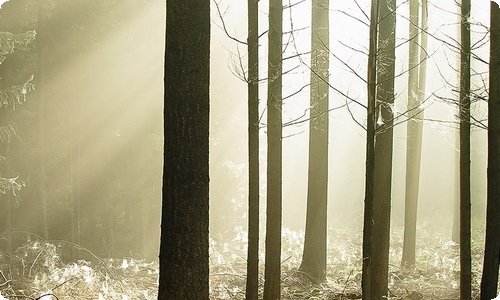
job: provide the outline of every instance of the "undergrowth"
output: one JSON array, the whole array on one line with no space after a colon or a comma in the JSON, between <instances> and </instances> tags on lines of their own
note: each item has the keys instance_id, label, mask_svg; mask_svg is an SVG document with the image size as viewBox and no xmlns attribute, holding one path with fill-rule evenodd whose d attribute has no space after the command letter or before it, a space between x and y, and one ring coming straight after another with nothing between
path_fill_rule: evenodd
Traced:
<instances>
[{"instance_id":1,"label":"undergrowth","mask_svg":"<svg viewBox=\"0 0 500 300\"><path fill-rule=\"evenodd\" d=\"M95 299L99 300L110 299L124 300L133 299L156 299L158 284L158 263L128 258L81 260L69 263L62 263L60 248L51 243L39 241L30 241L15 251L10 257L2 256L0 260L0 300L9 299ZM360 299L362 238L359 230L338 229L330 229L328 245L328 278L324 284L314 284L309 281L306 275L298 271L302 253L303 233L284 229L282 236L282 299L312 299L321 300ZM459 249L457 245L449 241L447 234L438 232L428 224L419 229L417 256L417 266L403 269L400 265L402 242L402 228L392 228L389 274L390 299L418 300L423 299L458 299L459 273ZM210 299L244 299L246 278L246 233L238 227L232 234L232 238L222 237L210 240ZM473 233L473 283L474 299L478 298L482 259L482 233L478 231ZM259 291L263 293L264 242L260 244L260 276Z\"/></svg>"}]
</instances>

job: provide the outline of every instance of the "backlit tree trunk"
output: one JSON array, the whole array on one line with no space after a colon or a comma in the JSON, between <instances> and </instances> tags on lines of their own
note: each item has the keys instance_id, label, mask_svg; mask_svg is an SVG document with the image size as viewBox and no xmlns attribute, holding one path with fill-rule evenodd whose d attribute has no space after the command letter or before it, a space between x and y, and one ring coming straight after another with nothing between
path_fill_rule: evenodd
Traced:
<instances>
[{"instance_id":1,"label":"backlit tree trunk","mask_svg":"<svg viewBox=\"0 0 500 300\"><path fill-rule=\"evenodd\" d=\"M369 50L367 72L367 122L366 161L365 184L364 214L363 231L362 262L362 300L371 300L371 273L373 249L372 250L373 234L374 179L375 159L375 151L376 107L376 97L377 47L377 29L379 5L379 0L373 0L371 4L370 27L370 35Z\"/></svg>"},{"instance_id":2,"label":"backlit tree trunk","mask_svg":"<svg viewBox=\"0 0 500 300\"><path fill-rule=\"evenodd\" d=\"M404 238L402 260L402 266L410 266L415 264L416 235L417 215L419 192L423 122L423 109L421 107L425 94L426 68L426 61L427 35L425 31L427 30L427 1L422 1L422 22L419 21L419 1L415 0L410 0L410 7L409 42L409 67L408 90L408 101L409 119L407 125L407 144L405 194L405 215Z\"/></svg>"},{"instance_id":3,"label":"backlit tree trunk","mask_svg":"<svg viewBox=\"0 0 500 300\"><path fill-rule=\"evenodd\" d=\"M300 270L308 274L313 281L322 283L326 278L327 246L327 207L328 185L328 144L329 116L328 112L329 104L329 87L328 83L329 75L329 0L312 0L312 7L311 71L310 100L309 157L307 207L304 248Z\"/></svg>"},{"instance_id":4,"label":"backlit tree trunk","mask_svg":"<svg viewBox=\"0 0 500 300\"><path fill-rule=\"evenodd\" d=\"M388 0L380 2L379 21L377 69L377 106L376 111L378 115L375 149L374 192L373 225L373 254L371 274L371 299L382 299L388 295L388 275L390 232L391 199L393 144L393 116L394 94L395 52L396 4L395 0Z\"/></svg>"},{"instance_id":5,"label":"backlit tree trunk","mask_svg":"<svg viewBox=\"0 0 500 300\"><path fill-rule=\"evenodd\" d=\"M210 43L210 0L191 1L177 0L168 0L167 5L165 66L164 133L163 205L162 210L161 239L159 262L160 267L158 299L209 299L209 113L209 65Z\"/></svg>"},{"instance_id":6,"label":"backlit tree trunk","mask_svg":"<svg viewBox=\"0 0 500 300\"><path fill-rule=\"evenodd\" d=\"M281 289L281 237L282 215L282 27L283 9L281 0L269 0L269 24L268 77L267 114L267 138L268 142L267 155L267 204L265 254L265 269L264 300L273 300L280 299Z\"/></svg>"},{"instance_id":7,"label":"backlit tree trunk","mask_svg":"<svg viewBox=\"0 0 500 300\"><path fill-rule=\"evenodd\" d=\"M488 119L488 157L487 180L487 205L486 228L485 248L481 287L481 300L490 300L497 296L498 277L499 273L500 243L500 134L500 87L498 83L500 83L500 9L498 3L491 1L490 24L490 49L489 82Z\"/></svg>"},{"instance_id":8,"label":"backlit tree trunk","mask_svg":"<svg viewBox=\"0 0 500 300\"><path fill-rule=\"evenodd\" d=\"M258 38L258 0L248 0L248 105L248 137L249 181L248 210L248 246L246 296L246 300L258 300L259 258L259 83Z\"/></svg>"},{"instance_id":9,"label":"backlit tree trunk","mask_svg":"<svg viewBox=\"0 0 500 300\"><path fill-rule=\"evenodd\" d=\"M38 188L39 186L39 218L40 234L43 238L48 239L47 209L45 167L45 151L44 140L45 136L44 123L44 91L45 87L44 78L44 68L45 60L44 56L45 36L44 25L45 27L43 0L38 0L38 25L37 36L38 58L38 70L36 80L36 84L38 108L38 137L39 171Z\"/></svg>"},{"instance_id":10,"label":"backlit tree trunk","mask_svg":"<svg viewBox=\"0 0 500 300\"><path fill-rule=\"evenodd\" d=\"M460 127L460 300L471 300L471 213L470 178L470 78L470 53L471 49L470 34L470 26L469 21L471 5L470 0L462 0L461 9L461 41L460 96L459 105Z\"/></svg>"}]
</instances>

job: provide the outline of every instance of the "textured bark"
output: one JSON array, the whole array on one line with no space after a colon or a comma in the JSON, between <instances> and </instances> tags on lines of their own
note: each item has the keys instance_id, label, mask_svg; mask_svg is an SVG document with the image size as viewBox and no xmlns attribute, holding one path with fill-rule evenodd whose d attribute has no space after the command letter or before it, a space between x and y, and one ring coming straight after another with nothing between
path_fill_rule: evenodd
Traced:
<instances>
[{"instance_id":1,"label":"textured bark","mask_svg":"<svg viewBox=\"0 0 500 300\"><path fill-rule=\"evenodd\" d=\"M499 270L500 248L500 139L500 87L498 83L500 82L500 9L497 3L491 1L490 30L490 46L489 85L488 116L488 158L487 181L487 204L486 227L485 249L483 270L481 284L481 300L489 300L497 297L497 290Z\"/></svg>"},{"instance_id":2,"label":"textured bark","mask_svg":"<svg viewBox=\"0 0 500 300\"><path fill-rule=\"evenodd\" d=\"M311 69L310 102L309 154L307 207L304 248L300 270L308 274L315 283L323 282L326 278L327 248L327 207L328 185L328 147L329 117L328 113L329 89L328 81L329 77L329 0L312 0L312 9Z\"/></svg>"},{"instance_id":3,"label":"textured bark","mask_svg":"<svg viewBox=\"0 0 500 300\"><path fill-rule=\"evenodd\" d=\"M158 299L209 299L209 137L209 64L210 42L210 0L196 1L168 0L167 5L165 70L164 145L163 200L161 230L159 292Z\"/></svg>"},{"instance_id":4,"label":"textured bark","mask_svg":"<svg viewBox=\"0 0 500 300\"><path fill-rule=\"evenodd\" d=\"M470 54L471 48L469 19L471 6L470 0L462 0L461 9L461 38L460 99L459 104L460 126L460 300L467 300L471 299L471 202L470 179Z\"/></svg>"},{"instance_id":5,"label":"textured bark","mask_svg":"<svg viewBox=\"0 0 500 300\"><path fill-rule=\"evenodd\" d=\"M258 300L259 258L259 84L258 39L258 0L248 0L248 105L248 137L249 181L248 210L248 238L247 269L246 300Z\"/></svg>"},{"instance_id":6,"label":"textured bark","mask_svg":"<svg viewBox=\"0 0 500 300\"><path fill-rule=\"evenodd\" d=\"M388 275L390 231L392 171L393 147L393 117L395 62L395 51L396 7L395 0L389 0L380 2L379 21L377 71L377 110L378 116L375 151L373 227L373 254L371 274L371 299L382 299L388 295Z\"/></svg>"},{"instance_id":7,"label":"textured bark","mask_svg":"<svg viewBox=\"0 0 500 300\"><path fill-rule=\"evenodd\" d=\"M362 254L362 300L371 300L371 279L373 230L373 215L374 181L375 157L375 144L376 114L375 110L376 106L376 90L377 54L377 29L379 6L379 1L375 0L371 2L370 31L370 37L368 61L367 74L367 130L366 155L365 190L364 209L363 239Z\"/></svg>"},{"instance_id":8,"label":"textured bark","mask_svg":"<svg viewBox=\"0 0 500 300\"><path fill-rule=\"evenodd\" d=\"M269 24L268 77L267 114L267 138L268 142L267 157L268 161L267 168L267 204L265 254L265 269L264 300L273 300L280 299L281 289L281 237L282 215L282 23L283 9L281 0L269 0Z\"/></svg>"}]
</instances>

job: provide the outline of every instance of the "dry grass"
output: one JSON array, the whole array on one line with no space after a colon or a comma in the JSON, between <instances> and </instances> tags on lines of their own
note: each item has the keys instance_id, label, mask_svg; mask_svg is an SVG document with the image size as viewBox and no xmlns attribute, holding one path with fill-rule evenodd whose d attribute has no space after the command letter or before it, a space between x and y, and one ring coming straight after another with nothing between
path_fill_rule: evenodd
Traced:
<instances>
[{"instance_id":1,"label":"dry grass","mask_svg":"<svg viewBox=\"0 0 500 300\"><path fill-rule=\"evenodd\" d=\"M2 296L8 299L115 299L119 300L136 299L157 299L158 266L156 263L126 258L122 259L97 259L91 262L81 260L75 263L64 264L60 258L59 248L49 243L35 241L26 244L15 252L8 263L5 257L0 261L0 291ZM389 277L390 299L418 300L423 299L458 299L459 271L458 245L450 242L446 232L439 232L433 227L427 224L419 228L417 258L418 264L411 268L400 268L402 241L402 228L392 228ZM360 299L361 265L361 235L359 230L331 229L329 235L328 278L326 282L320 285L311 283L306 275L296 270L301 261L303 233L283 229L282 299ZM246 233L240 229L236 229L231 239L211 240L210 255L210 291L211 299L244 299L246 278ZM473 242L473 287L475 300L479 288L483 239L481 232L475 231ZM263 288L263 264L261 264L260 294ZM264 254L260 252L260 261L264 261ZM265 249L262 243L260 249Z\"/></svg>"}]
</instances>

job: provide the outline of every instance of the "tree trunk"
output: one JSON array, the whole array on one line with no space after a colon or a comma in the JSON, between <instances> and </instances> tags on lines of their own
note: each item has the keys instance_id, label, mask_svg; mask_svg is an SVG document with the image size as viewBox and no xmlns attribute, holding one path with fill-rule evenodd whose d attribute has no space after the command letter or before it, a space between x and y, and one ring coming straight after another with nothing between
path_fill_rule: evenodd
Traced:
<instances>
[{"instance_id":1,"label":"tree trunk","mask_svg":"<svg viewBox=\"0 0 500 300\"><path fill-rule=\"evenodd\" d=\"M419 29L420 24L419 17L419 2L416 0L410 0L409 48L409 67L408 90L408 102L409 118L407 126L407 146L405 204L405 215L404 238L402 260L402 266L410 266L415 264L416 232L421 160L423 121L423 109L420 107L424 99L425 94L426 62L425 56L427 36L426 33ZM421 27L427 30L427 2L422 2L422 18ZM422 38L419 41L419 32Z\"/></svg>"},{"instance_id":2,"label":"tree trunk","mask_svg":"<svg viewBox=\"0 0 500 300\"><path fill-rule=\"evenodd\" d=\"M310 116L309 141L309 152L307 209L304 248L300 270L309 275L312 280L317 283L323 282L326 278L327 250L327 213L328 179L328 167L329 93L329 0L312 0L311 55Z\"/></svg>"},{"instance_id":3,"label":"tree trunk","mask_svg":"<svg viewBox=\"0 0 500 300\"><path fill-rule=\"evenodd\" d=\"M460 118L460 300L471 300L471 207L470 184L470 53L471 49L470 38L470 26L469 21L471 5L470 0L462 0L461 9L461 39L460 100L459 104Z\"/></svg>"},{"instance_id":4,"label":"tree trunk","mask_svg":"<svg viewBox=\"0 0 500 300\"><path fill-rule=\"evenodd\" d=\"M38 106L38 142L39 164L39 179L38 183L39 191L39 224L40 234L44 239L48 239L47 205L46 195L45 164L45 155L44 138L45 134L44 129L44 78L43 74L45 61L44 56L44 36L45 38L44 25L45 27L43 0L38 0L38 28L37 36L38 58L38 69L36 82Z\"/></svg>"},{"instance_id":5,"label":"tree trunk","mask_svg":"<svg viewBox=\"0 0 500 300\"><path fill-rule=\"evenodd\" d=\"M247 267L246 300L258 300L259 260L259 177L259 72L258 49L258 0L248 0L248 105L248 145L249 173L248 218L248 240Z\"/></svg>"},{"instance_id":6,"label":"tree trunk","mask_svg":"<svg viewBox=\"0 0 500 300\"><path fill-rule=\"evenodd\" d=\"M265 269L264 300L273 300L280 299L281 289L281 237L282 215L282 97L282 21L283 9L281 0L269 0L269 24L268 77L267 114L267 137L268 141L267 158L267 206L266 229L265 256Z\"/></svg>"},{"instance_id":7,"label":"tree trunk","mask_svg":"<svg viewBox=\"0 0 500 300\"><path fill-rule=\"evenodd\" d=\"M362 258L362 300L371 300L371 280L373 229L374 185L375 155L375 144L376 114L375 110L376 106L376 96L377 48L377 29L379 6L379 0L373 0L371 4L370 29L370 36L369 51L367 73L367 129L366 156L365 193L363 235Z\"/></svg>"},{"instance_id":8,"label":"tree trunk","mask_svg":"<svg viewBox=\"0 0 500 300\"><path fill-rule=\"evenodd\" d=\"M376 112L378 113L375 149L374 190L373 227L373 238L371 280L371 299L382 299L387 297L388 289L388 275L390 231L391 197L393 145L393 118L395 63L395 48L396 6L395 0L381 1L379 9L378 55L377 62L377 104Z\"/></svg>"},{"instance_id":9,"label":"tree trunk","mask_svg":"<svg viewBox=\"0 0 500 300\"><path fill-rule=\"evenodd\" d=\"M488 127L488 150L487 187L487 204L486 227L484 262L481 284L481 300L490 300L497 296L498 277L499 273L500 243L500 134L500 88L498 83L500 82L500 9L498 4L491 0L490 31L490 52L489 75Z\"/></svg>"},{"instance_id":10,"label":"tree trunk","mask_svg":"<svg viewBox=\"0 0 500 300\"><path fill-rule=\"evenodd\" d=\"M70 196L71 202L71 240L74 245L81 245L80 211L80 185L79 187L80 180L79 176L80 150L80 133L79 122L71 125L70 136L70 142L71 146L70 155L70 176L72 191ZM79 257L79 247L72 247L72 258L76 261ZM73 116L78 120L80 120L79 115L79 111L73 110Z\"/></svg>"},{"instance_id":11,"label":"tree trunk","mask_svg":"<svg viewBox=\"0 0 500 300\"><path fill-rule=\"evenodd\" d=\"M198 1L168 0L167 5L165 66L164 149L163 196L160 255L159 260L160 270L158 299L209 299L209 129L210 27L210 0Z\"/></svg>"}]
</instances>

